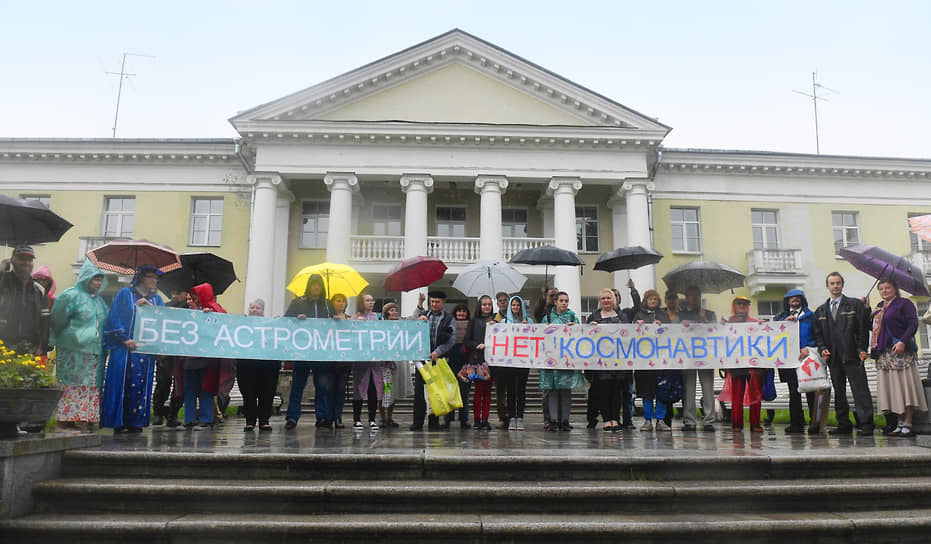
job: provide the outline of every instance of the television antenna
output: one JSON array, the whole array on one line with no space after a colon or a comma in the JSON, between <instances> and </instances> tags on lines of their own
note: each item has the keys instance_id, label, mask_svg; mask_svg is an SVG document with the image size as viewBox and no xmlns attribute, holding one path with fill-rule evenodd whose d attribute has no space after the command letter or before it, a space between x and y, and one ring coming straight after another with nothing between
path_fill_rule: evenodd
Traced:
<instances>
[{"instance_id":1,"label":"television antenna","mask_svg":"<svg viewBox=\"0 0 931 544\"><path fill-rule=\"evenodd\" d=\"M818 111L818 100L822 100L827 101L827 98L818 95L819 89L835 94L839 94L839 92L821 85L817 80L817 72L812 72L812 88L811 93L795 90L792 92L808 97L812 99L813 107L814 122L816 146L816 154L820 154L820 141L819 134Z\"/></svg>"},{"instance_id":2,"label":"television antenna","mask_svg":"<svg viewBox=\"0 0 931 544\"><path fill-rule=\"evenodd\" d=\"M114 121L112 129L112 137L115 138L116 136L122 89L124 79L135 76L136 74L126 72L126 61L128 56L151 58L156 58L150 55L123 52L120 72L104 72L109 75L116 75L120 76L119 82Z\"/></svg>"}]
</instances>

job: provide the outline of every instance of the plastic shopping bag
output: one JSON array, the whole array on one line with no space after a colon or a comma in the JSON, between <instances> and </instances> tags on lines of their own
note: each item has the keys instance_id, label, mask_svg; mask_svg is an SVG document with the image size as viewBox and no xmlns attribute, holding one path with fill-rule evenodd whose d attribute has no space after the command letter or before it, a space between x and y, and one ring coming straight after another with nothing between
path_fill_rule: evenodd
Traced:
<instances>
[{"instance_id":1,"label":"plastic shopping bag","mask_svg":"<svg viewBox=\"0 0 931 544\"><path fill-rule=\"evenodd\" d=\"M831 388L831 383L828 378L826 366L820 356L814 349L809 349L809 354L802 362L801 366L797 368L798 386L798 391L803 393L819 391Z\"/></svg>"},{"instance_id":2,"label":"plastic shopping bag","mask_svg":"<svg viewBox=\"0 0 931 544\"><path fill-rule=\"evenodd\" d=\"M442 416L456 409L462 408L462 401L457 380L455 376L444 359L438 359L435 364L428 364L418 363L418 370L424 380L431 411L434 415Z\"/></svg>"},{"instance_id":3,"label":"plastic shopping bag","mask_svg":"<svg viewBox=\"0 0 931 544\"><path fill-rule=\"evenodd\" d=\"M721 402L728 403L732 402L732 377L730 373L727 373L721 390L718 395L718 400Z\"/></svg>"}]
</instances>

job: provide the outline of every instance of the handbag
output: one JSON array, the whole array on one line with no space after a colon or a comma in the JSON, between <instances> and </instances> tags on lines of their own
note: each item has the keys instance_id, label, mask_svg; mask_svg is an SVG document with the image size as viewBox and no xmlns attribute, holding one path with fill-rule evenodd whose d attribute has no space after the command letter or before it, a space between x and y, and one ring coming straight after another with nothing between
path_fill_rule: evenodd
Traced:
<instances>
[{"instance_id":1,"label":"handbag","mask_svg":"<svg viewBox=\"0 0 931 544\"><path fill-rule=\"evenodd\" d=\"M763 383L762 396L763 401L769 402L775 400L777 397L775 382L775 372L772 370L767 371L765 382Z\"/></svg>"},{"instance_id":2,"label":"handbag","mask_svg":"<svg viewBox=\"0 0 931 544\"><path fill-rule=\"evenodd\" d=\"M796 369L798 381L798 392L803 393L821 391L832 387L827 374L827 368L819 354L813 349L809 349L809 355L803 360L801 365Z\"/></svg>"}]
</instances>

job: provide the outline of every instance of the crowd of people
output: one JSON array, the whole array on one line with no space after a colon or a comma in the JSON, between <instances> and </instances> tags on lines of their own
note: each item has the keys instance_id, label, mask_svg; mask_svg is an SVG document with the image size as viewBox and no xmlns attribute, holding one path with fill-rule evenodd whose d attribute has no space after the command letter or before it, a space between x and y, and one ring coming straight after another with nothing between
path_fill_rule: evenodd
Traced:
<instances>
[{"instance_id":1,"label":"crowd of people","mask_svg":"<svg viewBox=\"0 0 931 544\"><path fill-rule=\"evenodd\" d=\"M152 305L224 313L209 283L173 293L166 304L158 293L158 270L140 266L129 285L118 291L109 307L100 295L108 283L105 273L86 259L74 285L55 297L55 284L45 266L33 272L35 253L28 245L16 248L0 273L0 341L18 352L44 356L55 347L56 375L63 392L55 416L60 427L92 431L98 426L119 432L139 432L149 424L207 428L221 420L235 382L243 398L244 431L268 432L282 362L191 357L157 357L138 352L132 335L137 306ZM550 323L571 326L582 323L566 293L546 286L532 306L521 297L502 292L480 296L473 311L461 303L448 312L446 294L440 290L421 295L415 315L403 316L397 303L386 302L377 314L373 295L364 293L357 298L361 307L353 316L346 313L348 299L344 293L328 294L322 277L311 276L304 294L293 299L284 315L298 319L372 320L421 319L427 323L430 339L429 365L444 357L460 381L461 408L439 418L428 411L423 378L410 361L364 363L293 362L284 429L295 429L301 417L304 391L312 375L314 390L314 412L317 428L342 428L348 376L352 376L352 426L356 429L398 428L393 409L398 400L414 396L411 431L448 429L455 421L462 429L490 430L492 391L496 392L497 429L524 431L529 368L489 367L485 360L485 329L491 323ZM885 435L912 436L912 416L928 409L918 370L916 335L920 321L913 302L901 296L893 279L878 281L879 302L873 311L864 300L843 295L844 278L834 271L825 278L829 299L812 310L803 291L794 288L784 295L784 310L772 319L799 323L801 360L816 352L826 363L833 387L837 425L830 434L874 434L874 408L865 366L871 357L877 369L878 409L886 416ZM642 410L641 432L671 432L675 404L681 401L682 432L714 432L716 421L715 370L541 370L538 378L544 401L543 428L554 433L571 431L572 392L587 391L586 426L612 432L634 428L635 399L640 398ZM592 324L631 323L715 323L720 319L703 305L700 287L690 286L684 294L648 290L642 295L628 282L632 306L622 309L620 291L602 288L597 307L585 321ZM751 432L762 432L762 391L772 369L727 369L731 400L731 430L740 433L744 428L746 400ZM789 393L788 434L805 433L806 422L796 369L777 370ZM824 432L831 389L806 394L810 435ZM736 296L721 323L754 322L748 297ZM260 298L249 303L248 316L264 316L266 304ZM855 402L852 422L846 392L848 383Z\"/></svg>"}]
</instances>

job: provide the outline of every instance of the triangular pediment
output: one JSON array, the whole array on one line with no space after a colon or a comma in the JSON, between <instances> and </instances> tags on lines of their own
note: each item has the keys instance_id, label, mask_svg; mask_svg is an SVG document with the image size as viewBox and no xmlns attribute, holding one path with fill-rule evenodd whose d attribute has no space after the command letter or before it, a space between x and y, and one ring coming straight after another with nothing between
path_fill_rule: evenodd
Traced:
<instances>
[{"instance_id":1,"label":"triangular pediment","mask_svg":"<svg viewBox=\"0 0 931 544\"><path fill-rule=\"evenodd\" d=\"M617 128L629 132L643 133L645 137L661 139L670 130L667 126L542 68L496 46L457 29L322 83L239 114L229 121L238 129L254 130L266 122L375 122L452 123L486 125L526 125Z\"/></svg>"}]
</instances>

